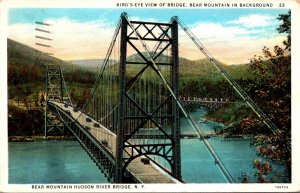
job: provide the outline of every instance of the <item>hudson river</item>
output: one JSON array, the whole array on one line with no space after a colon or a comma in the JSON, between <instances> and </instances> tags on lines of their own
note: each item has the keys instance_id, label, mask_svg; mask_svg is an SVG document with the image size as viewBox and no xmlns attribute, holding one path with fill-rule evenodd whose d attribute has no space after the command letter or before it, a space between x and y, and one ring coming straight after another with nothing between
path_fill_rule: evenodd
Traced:
<instances>
[{"instance_id":1,"label":"hudson river","mask_svg":"<svg viewBox=\"0 0 300 193\"><path fill-rule=\"evenodd\" d=\"M18 184L75 183L109 183L100 170L83 149L77 141L62 141L57 141L14 142L9 142L9 183ZM202 141L198 139L181 139L182 178L189 183L225 183L225 180L206 149ZM227 139L215 137L208 139L230 173L238 184L240 183L242 174L248 174L251 180L255 180L255 170L252 165L252 161L258 157L255 152L256 146L250 146L251 139L246 139L242 138L236 139ZM201 122L198 123L205 132L210 132L215 129L219 129L223 125L209 121ZM195 133L190 128L186 120L181 120L181 134L191 134ZM273 165L273 171L276 171L277 175L282 176L286 175L285 166L276 164L278 165ZM207 112L203 109L199 109L192 115L199 120Z\"/></svg>"}]
</instances>

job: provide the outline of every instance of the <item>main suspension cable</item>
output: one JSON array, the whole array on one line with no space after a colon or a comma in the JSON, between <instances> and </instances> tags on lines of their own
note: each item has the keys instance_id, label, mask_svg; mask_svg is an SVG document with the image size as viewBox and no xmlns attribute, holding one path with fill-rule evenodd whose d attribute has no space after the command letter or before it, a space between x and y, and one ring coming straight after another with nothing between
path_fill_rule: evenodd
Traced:
<instances>
[{"instance_id":1,"label":"main suspension cable","mask_svg":"<svg viewBox=\"0 0 300 193\"><path fill-rule=\"evenodd\" d=\"M85 102L82 108L82 110L80 114L77 118L77 119L82 115L83 111L87 106L91 99L94 95L98 86L100 81L103 77L104 70L105 70L108 63L114 46L119 32L120 31L121 23L121 19L119 19L117 26L114 33L113 37L106 55L105 60L104 60L101 68L97 78L94 84L93 90L92 91L90 95Z\"/></svg>"},{"instance_id":2,"label":"main suspension cable","mask_svg":"<svg viewBox=\"0 0 300 193\"><path fill-rule=\"evenodd\" d=\"M263 121L266 126L276 135L280 137L284 137L282 132L268 117L257 105L249 96L231 76L221 65L217 63L212 55L204 46L200 41L184 23L176 16L171 19L177 21L180 26L190 38L193 42L198 48L213 65L223 76L227 81L234 89L238 94L248 105L259 118L259 119ZM288 150L291 150L291 142L289 138L287 141L287 146Z\"/></svg>"},{"instance_id":3,"label":"main suspension cable","mask_svg":"<svg viewBox=\"0 0 300 193\"><path fill-rule=\"evenodd\" d=\"M210 154L215 161L215 163L218 167L225 178L229 183L234 183L234 181L232 177L227 170L223 164L215 151L209 143L208 141L200 131L201 131L199 127L197 129L197 124L195 124L195 121L193 121L191 116L189 116L177 97L173 91L171 87L158 68L150 52L150 50L146 44L142 39L141 36L137 30L138 29L135 29L128 16L126 12L121 15L127 20L128 24L132 29L141 43L145 50L152 64L152 66L155 71L160 77L169 91L171 95L192 127L196 132L198 137L202 139L205 145L205 146L210 153Z\"/></svg>"}]
</instances>

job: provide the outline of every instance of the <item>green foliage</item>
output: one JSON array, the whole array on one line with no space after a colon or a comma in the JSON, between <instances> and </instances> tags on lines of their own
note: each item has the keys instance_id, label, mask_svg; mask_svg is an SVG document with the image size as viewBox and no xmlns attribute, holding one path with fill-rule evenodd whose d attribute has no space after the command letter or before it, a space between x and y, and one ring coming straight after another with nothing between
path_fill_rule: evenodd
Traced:
<instances>
[{"instance_id":1,"label":"green foliage","mask_svg":"<svg viewBox=\"0 0 300 193\"><path fill-rule=\"evenodd\" d=\"M266 132L263 127L259 127L258 125L253 126L253 124L249 125L250 123L249 124L250 119L256 116L254 113L246 104L242 103L237 103L233 104L229 104L221 108L214 111L209 112L205 117L208 119L223 123L226 126L218 133L222 134L226 134L227 136L244 135L263 134L267 133Z\"/></svg>"},{"instance_id":2,"label":"green foliage","mask_svg":"<svg viewBox=\"0 0 300 193\"><path fill-rule=\"evenodd\" d=\"M21 108L17 106L13 105L9 105L8 108L8 114L9 112L8 121L8 136L24 136L43 135L44 133L43 127L44 123L44 113L43 109L38 108L28 109Z\"/></svg>"},{"instance_id":3,"label":"green foliage","mask_svg":"<svg viewBox=\"0 0 300 193\"><path fill-rule=\"evenodd\" d=\"M278 18L276 18L282 21L282 23L277 29L279 33L287 33L287 40L286 40L283 42L286 47L285 49L289 50L290 52L291 48L291 10L289 10L288 14L280 14Z\"/></svg>"},{"instance_id":4,"label":"green foliage","mask_svg":"<svg viewBox=\"0 0 300 193\"><path fill-rule=\"evenodd\" d=\"M201 78L210 82L217 82L222 81L225 79L224 78L218 70L206 59L201 59L193 61L185 60L180 60L180 72L181 78L184 77L196 77ZM251 73L249 73L250 66L248 64L234 65L227 65L222 63L218 61L216 61L219 65L223 66L223 67L233 78L238 79L253 79L256 77Z\"/></svg>"},{"instance_id":5,"label":"green foliage","mask_svg":"<svg viewBox=\"0 0 300 193\"><path fill-rule=\"evenodd\" d=\"M291 153L287 146L287 141L291 139L291 57L290 53L291 45L291 25L290 27L291 11L286 14L281 15L277 18L283 22L277 29L279 33L287 33L287 40L284 41L285 49L275 45L273 51L266 47L262 48L262 55L256 56L250 59L250 64L247 65L248 73L253 75L243 79L242 76L237 81L239 85L247 91L256 103L267 115L278 128L282 134L281 136L275 135L252 113L243 110L237 107L232 106L221 109L208 115L209 118L219 118L215 120L228 124L221 132L231 135L242 134L265 134L255 138L255 144L258 145L257 152L258 155L277 162L285 163L288 171L288 177L291 178ZM267 174L272 172L269 162L258 161L256 159L253 165L257 170L257 181L262 183L267 182L271 182L277 179L268 179ZM219 91L219 87L215 86L216 90L223 93L222 89ZM242 181L247 182L247 177L244 176ZM277 176L276 172L273 176Z\"/></svg>"},{"instance_id":6,"label":"green foliage","mask_svg":"<svg viewBox=\"0 0 300 193\"><path fill-rule=\"evenodd\" d=\"M8 74L9 98L24 97L29 95L33 93L39 93L43 91L45 82L46 64L60 64L65 67L68 64L60 60L42 53L41 52L30 47L10 39L7 40ZM26 91L23 90L26 88Z\"/></svg>"},{"instance_id":7,"label":"green foliage","mask_svg":"<svg viewBox=\"0 0 300 193\"><path fill-rule=\"evenodd\" d=\"M12 40L8 39L8 90L9 98L23 103L34 100L43 100L42 97L36 97L44 93L45 75L45 64L50 63L61 65L64 75L65 82L72 99L77 105L81 107L91 92L95 80L98 74L98 70L86 68L68 63L46 55L25 45L19 43ZM187 95L192 96L225 98L235 100L235 95L233 90L214 67L206 60L191 61L180 57L180 81L179 92L181 96ZM222 65L226 68L241 82L248 81L248 78L252 79L251 74L248 73L248 65L225 66L223 63ZM146 76L142 75L140 79L142 86L146 80L151 84L150 88L158 87L160 79L156 73L149 69ZM126 72L127 76L130 76L143 68L143 65L131 65ZM110 97L112 101L118 99L118 85L115 85ZM167 79L171 78L168 70L164 69L164 67L160 67L162 72ZM168 56L163 56L156 60L170 60ZM102 93L109 88L104 85L100 88ZM130 56L129 59L142 60L137 56ZM98 99L101 100L102 94L97 92L96 94ZM140 93L142 100L146 97L142 96L146 93ZM118 75L114 75L113 79L118 79ZM219 92L210 92L216 88ZM113 64L109 67L114 69Z\"/></svg>"},{"instance_id":8,"label":"green foliage","mask_svg":"<svg viewBox=\"0 0 300 193\"><path fill-rule=\"evenodd\" d=\"M64 74L64 80L69 84L75 84L73 83L92 85L95 81L96 80L97 72L93 72L85 68L81 68L77 66L72 66L72 68L64 66L63 65L62 70Z\"/></svg>"},{"instance_id":9,"label":"green foliage","mask_svg":"<svg viewBox=\"0 0 300 193\"><path fill-rule=\"evenodd\" d=\"M287 167L289 178L291 177L291 153L287 145L287 141L290 141L291 137L291 59L290 50L291 44L290 39L291 27L290 25L291 13L289 10L288 14L281 15L277 18L283 22L278 29L279 33L287 33L287 40L284 41L286 48L284 49L276 45L272 51L266 47L263 48L261 56L256 56L251 59L251 63L250 65L253 71L259 76L264 77L264 83L258 86L255 91L259 100L257 100L258 105L264 109L267 116L276 124L280 131L281 136L270 133L267 137L257 138L255 143L260 145L257 151L258 154L267 158L285 163Z\"/></svg>"},{"instance_id":10,"label":"green foliage","mask_svg":"<svg viewBox=\"0 0 300 193\"><path fill-rule=\"evenodd\" d=\"M290 135L291 117L290 107L291 103L291 78L290 74L291 66L291 60L290 55L285 57L283 50L276 45L274 49L275 54L272 54L268 48L263 48L263 56L261 56L251 59L251 66L255 72L261 74L265 79L264 84L262 84L256 88L255 92L260 100L257 101L260 106L265 110L267 114L272 120L282 131L286 133L287 137Z\"/></svg>"},{"instance_id":11,"label":"green foliage","mask_svg":"<svg viewBox=\"0 0 300 193\"><path fill-rule=\"evenodd\" d=\"M7 39L7 46L8 68L8 85L16 85L18 84L44 82L45 76L46 64L59 64L63 66L69 65L63 61L53 57L47 55L41 52L30 47L10 39Z\"/></svg>"},{"instance_id":12,"label":"green foliage","mask_svg":"<svg viewBox=\"0 0 300 193\"><path fill-rule=\"evenodd\" d=\"M181 96L202 97L200 98L207 97L228 99L232 101L240 100L234 90L225 79L217 69L206 59L200 59L202 60L191 61L184 63L180 63L180 88L179 92ZM254 85L257 79L253 73L250 73L250 67L248 64L242 65L232 65L228 66L219 62L217 62L225 68L228 72L241 86L247 90L249 86Z\"/></svg>"}]
</instances>

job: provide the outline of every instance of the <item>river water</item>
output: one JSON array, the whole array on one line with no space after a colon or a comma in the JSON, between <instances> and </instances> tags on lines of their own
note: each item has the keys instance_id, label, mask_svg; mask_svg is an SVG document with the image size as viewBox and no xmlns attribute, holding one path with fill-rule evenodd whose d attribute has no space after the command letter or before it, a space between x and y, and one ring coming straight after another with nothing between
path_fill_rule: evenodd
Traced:
<instances>
[{"instance_id":1,"label":"river water","mask_svg":"<svg viewBox=\"0 0 300 193\"><path fill-rule=\"evenodd\" d=\"M77 141L58 141L13 142L9 142L9 183L14 184L59 183L109 183L95 164ZM182 176L185 181L189 183L226 183L224 178L206 149L202 141L198 139L181 139ZM223 163L238 184L241 180L242 174L248 174L251 180L255 181L255 170L252 166L252 161L257 158L255 151L255 146L250 146L251 139L228 139L213 137L209 139L209 141L223 162ZM200 118L206 113L206 109L199 109L192 114L199 121L198 123L205 132L210 133L215 129L219 129L224 125L211 121L199 122ZM181 134L195 134L188 124L187 120L181 119ZM278 164L273 166L273 170L280 176L286 175L286 171L284 166ZM282 183L286 180L283 176Z\"/></svg>"}]
</instances>

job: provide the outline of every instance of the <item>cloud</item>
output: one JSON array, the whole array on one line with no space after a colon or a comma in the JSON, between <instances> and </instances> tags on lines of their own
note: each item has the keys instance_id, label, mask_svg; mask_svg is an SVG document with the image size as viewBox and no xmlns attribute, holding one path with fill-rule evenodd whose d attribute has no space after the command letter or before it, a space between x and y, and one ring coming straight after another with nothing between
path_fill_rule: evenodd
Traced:
<instances>
[{"instance_id":1,"label":"cloud","mask_svg":"<svg viewBox=\"0 0 300 193\"><path fill-rule=\"evenodd\" d=\"M242 26L233 26L224 24L216 23L199 23L190 28L193 33L200 41L210 52L213 56L215 58L219 60L228 64L240 64L249 62L249 58L253 57L253 55L257 55L261 54L261 49L265 46L272 48L276 45L281 45L283 40L286 38L285 35L281 34L275 33L275 28L273 31L263 27L252 29L247 29ZM204 57L188 37L187 37L182 30L179 37L181 37L180 45L181 47L180 51L182 57L186 57L192 59L198 59Z\"/></svg>"},{"instance_id":2,"label":"cloud","mask_svg":"<svg viewBox=\"0 0 300 193\"><path fill-rule=\"evenodd\" d=\"M43 48L35 45L37 32L35 30L36 24L24 24L18 23L9 26L9 38L39 49L43 51L53 53L55 57L65 60L87 59L104 58L111 42L116 26L113 21L101 20L97 20L86 22L80 22L72 20L68 18L61 18L44 21L53 24L51 27L43 27L53 32L50 34L41 34L50 37L53 41L48 42L52 48ZM249 58L256 54L260 54L261 50L264 46L272 47L277 44L281 43L285 37L281 34L279 35L274 28L273 32L267 31L271 29L263 27L267 22L269 16L255 24L256 28L252 29L248 28L250 25L246 17L242 17L237 20L225 23L197 23L190 27L191 30L215 57L217 59L229 64L247 63ZM192 59L199 59L203 56L182 29L179 32L179 46L180 56ZM133 50L129 45L128 51L128 55L132 54ZM141 34L145 34L145 30L139 29ZM141 44L137 43L139 48L143 50ZM151 49L155 45L148 44ZM151 21L155 22L156 20L152 18ZM257 19L262 17L257 15ZM158 29L156 33L161 33ZM131 18L134 20L140 18ZM249 25L245 26L247 21ZM119 44L118 39L116 44Z\"/></svg>"},{"instance_id":3,"label":"cloud","mask_svg":"<svg viewBox=\"0 0 300 193\"><path fill-rule=\"evenodd\" d=\"M87 22L80 22L66 18L49 19L43 22L52 24L50 27L46 26L38 26L44 30L51 31L51 34L39 32L35 30L37 26L36 24L20 23L9 25L9 38L10 38L35 48L44 52L53 53L55 57L65 60L90 59L104 58L111 42L116 27L116 23L106 20L95 20ZM36 35L54 39L51 41L46 41L35 38ZM51 46L51 48L46 48L35 45L36 42L46 44ZM148 33L145 28L140 27L139 31L142 35ZM133 17L132 20L142 20L137 17ZM147 21L155 22L154 17ZM129 49L129 56L133 51L133 49ZM138 45L139 48L142 49L140 45ZM159 33L161 31L156 29Z\"/></svg>"},{"instance_id":4,"label":"cloud","mask_svg":"<svg viewBox=\"0 0 300 193\"><path fill-rule=\"evenodd\" d=\"M45 33L40 33L35 30L36 24L14 24L9 26L9 38L10 38L33 47L42 51L48 52L52 52L54 56L65 60L84 59L95 58L99 58L104 57L108 48L113 35L114 30L115 26L111 26L110 22L103 20L95 20L95 21L80 23L82 22L73 21L67 18L59 18L61 19L49 20L45 21L52 24L52 27L43 26L39 26L46 30L51 31L51 34ZM46 48L40 47L35 45L35 42L40 42L51 45L51 48ZM50 41L46 41L40 40L35 38L36 35L47 37L54 40Z\"/></svg>"},{"instance_id":5,"label":"cloud","mask_svg":"<svg viewBox=\"0 0 300 193\"><path fill-rule=\"evenodd\" d=\"M219 38L224 40L226 39L235 37L240 36L249 36L255 34L261 33L262 31L258 29L251 29L253 30L246 29L242 27L234 26L225 26L219 23L200 23L191 28L192 31L194 31L196 36L201 37L205 39L212 39Z\"/></svg>"},{"instance_id":6,"label":"cloud","mask_svg":"<svg viewBox=\"0 0 300 193\"><path fill-rule=\"evenodd\" d=\"M274 38L268 38L264 37L257 39L254 42L252 39L246 38L238 38L237 37L236 42L232 43L228 42L227 43L217 42L212 43L210 47L211 47L211 51L216 59L217 59L228 64L242 64L249 63L249 59L253 57L255 55L262 55L262 48L265 46L271 48L272 48L276 45L282 45L282 43L281 43L285 38L285 36L278 36Z\"/></svg>"},{"instance_id":7,"label":"cloud","mask_svg":"<svg viewBox=\"0 0 300 193\"><path fill-rule=\"evenodd\" d=\"M234 20L227 22L229 24L234 24L241 25L245 28L249 28L264 27L269 26L274 24L274 21L277 21L275 16L265 15L253 14L255 15L251 15L238 18L240 19Z\"/></svg>"},{"instance_id":8,"label":"cloud","mask_svg":"<svg viewBox=\"0 0 300 193\"><path fill-rule=\"evenodd\" d=\"M99 58L99 56L105 56L106 52L108 48L113 35L114 28L109 25L106 21L100 20L89 22L82 23L74 21L67 19L61 19L55 22L54 37L53 45L55 50L54 51L64 59L78 59Z\"/></svg>"}]
</instances>

